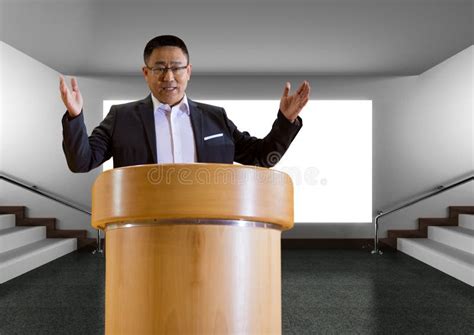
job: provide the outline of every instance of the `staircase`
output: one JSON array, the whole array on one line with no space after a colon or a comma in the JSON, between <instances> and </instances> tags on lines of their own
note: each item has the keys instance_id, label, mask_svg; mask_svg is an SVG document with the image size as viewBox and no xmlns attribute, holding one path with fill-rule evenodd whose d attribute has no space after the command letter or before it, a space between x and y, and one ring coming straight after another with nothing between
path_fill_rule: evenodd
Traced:
<instances>
[{"instance_id":1,"label":"staircase","mask_svg":"<svg viewBox=\"0 0 474 335\"><path fill-rule=\"evenodd\" d=\"M53 260L74 251L83 244L89 243L86 230L56 230L56 219L52 218L29 218L25 217L26 208L23 206L0 206L0 284L5 282Z\"/></svg>"},{"instance_id":2,"label":"staircase","mask_svg":"<svg viewBox=\"0 0 474 335\"><path fill-rule=\"evenodd\" d=\"M474 287L474 206L449 206L449 218L420 218L418 222L419 226L419 230L388 230L388 238L383 240L384 243L395 247L399 250Z\"/></svg>"}]
</instances>

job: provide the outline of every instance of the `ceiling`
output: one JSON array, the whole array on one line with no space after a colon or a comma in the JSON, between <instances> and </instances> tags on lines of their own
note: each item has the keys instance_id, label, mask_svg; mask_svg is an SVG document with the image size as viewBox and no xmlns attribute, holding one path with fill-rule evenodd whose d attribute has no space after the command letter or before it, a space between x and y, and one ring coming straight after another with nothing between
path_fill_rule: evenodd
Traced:
<instances>
[{"instance_id":1,"label":"ceiling","mask_svg":"<svg viewBox=\"0 0 474 335\"><path fill-rule=\"evenodd\" d=\"M184 39L188 45L194 74L226 75L267 74L348 75L417 75L473 44L473 0L294 0L290 1L272 0L215 1L75 0L0 0L1 12L0 34L1 40L60 72L75 75L140 75L143 49L148 40L160 34L174 34Z\"/></svg>"}]
</instances>

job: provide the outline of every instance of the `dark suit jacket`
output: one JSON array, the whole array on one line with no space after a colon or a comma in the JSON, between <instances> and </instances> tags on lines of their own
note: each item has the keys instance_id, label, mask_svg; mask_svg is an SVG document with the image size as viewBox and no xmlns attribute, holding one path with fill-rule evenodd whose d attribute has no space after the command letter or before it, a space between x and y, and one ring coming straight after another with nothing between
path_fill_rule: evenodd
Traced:
<instances>
[{"instance_id":1,"label":"dark suit jacket","mask_svg":"<svg viewBox=\"0 0 474 335\"><path fill-rule=\"evenodd\" d=\"M82 113L76 117L71 119L66 111L62 119L63 131L63 148L70 170L74 172L87 172L97 167L113 156L114 167L147 164L153 164L157 163L153 103L150 95L144 99L125 104L112 106L106 118L93 131L88 137ZM190 116L196 145L197 161L212 163L229 163L238 162L242 164L269 167L275 165L286 151L302 126L302 121L299 117L292 125L279 110L276 119L269 134L262 139L255 138L247 132L241 132L227 116L223 108L200 103L188 99L190 110ZM223 136L204 141L204 137L223 132Z\"/></svg>"}]
</instances>

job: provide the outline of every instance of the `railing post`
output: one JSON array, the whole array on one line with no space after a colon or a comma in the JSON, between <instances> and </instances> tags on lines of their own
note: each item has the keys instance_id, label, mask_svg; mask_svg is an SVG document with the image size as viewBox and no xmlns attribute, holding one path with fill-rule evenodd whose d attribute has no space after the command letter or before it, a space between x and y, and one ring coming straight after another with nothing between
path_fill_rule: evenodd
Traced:
<instances>
[{"instance_id":1,"label":"railing post","mask_svg":"<svg viewBox=\"0 0 474 335\"><path fill-rule=\"evenodd\" d=\"M381 255L384 253L379 249L378 244L379 240L378 235L378 221L379 217L383 215L383 213L382 211L378 211L377 214L374 219L374 248L371 252L371 254L376 254Z\"/></svg>"},{"instance_id":2,"label":"railing post","mask_svg":"<svg viewBox=\"0 0 474 335\"><path fill-rule=\"evenodd\" d=\"M102 246L101 240L100 229L97 229L96 245L97 245L96 249L91 253L93 254L97 254L95 253L102 254L104 253Z\"/></svg>"}]
</instances>

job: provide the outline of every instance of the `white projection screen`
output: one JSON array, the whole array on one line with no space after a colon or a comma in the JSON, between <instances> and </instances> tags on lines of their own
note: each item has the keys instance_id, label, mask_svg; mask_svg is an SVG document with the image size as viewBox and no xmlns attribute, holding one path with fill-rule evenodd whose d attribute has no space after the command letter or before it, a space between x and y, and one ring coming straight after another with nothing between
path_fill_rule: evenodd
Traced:
<instances>
[{"instance_id":1,"label":"white projection screen","mask_svg":"<svg viewBox=\"0 0 474 335\"><path fill-rule=\"evenodd\" d=\"M273 169L288 173L293 179L295 194L295 223L311 223L324 222L328 223L371 222L372 218L372 100L310 100L301 114L303 121L303 127L282 159ZM251 135L262 138L266 135L274 122L279 106L279 100L198 100L208 104L224 107L228 116L241 131L248 131ZM131 100L105 100L104 105L104 117L108 112L111 105L123 103ZM111 160L104 164L104 170L112 168Z\"/></svg>"}]
</instances>

